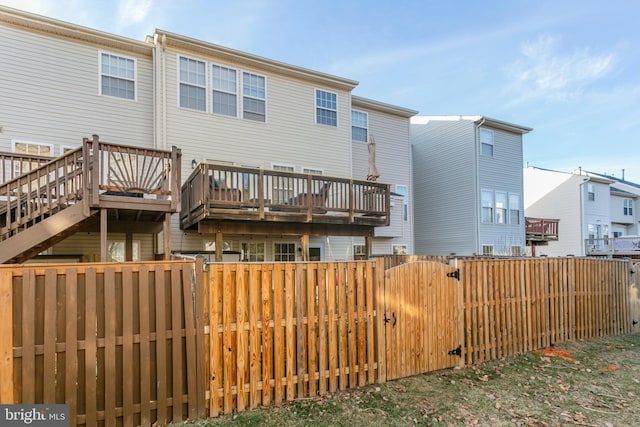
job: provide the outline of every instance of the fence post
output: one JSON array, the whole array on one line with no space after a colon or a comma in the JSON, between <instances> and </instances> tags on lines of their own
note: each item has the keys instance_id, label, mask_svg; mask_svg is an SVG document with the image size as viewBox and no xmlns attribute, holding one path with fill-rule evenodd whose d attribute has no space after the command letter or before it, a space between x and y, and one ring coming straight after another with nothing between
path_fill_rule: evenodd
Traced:
<instances>
[{"instance_id":1,"label":"fence post","mask_svg":"<svg viewBox=\"0 0 640 427\"><path fill-rule=\"evenodd\" d=\"M13 308L12 297L12 288L13 276L11 268L0 272L0 336L3 338L0 341L0 404L14 404L13 362L13 323L12 312Z\"/></svg>"},{"instance_id":2,"label":"fence post","mask_svg":"<svg viewBox=\"0 0 640 427\"><path fill-rule=\"evenodd\" d=\"M377 359L378 383L382 383L386 382L386 341L385 312L385 257L378 257L375 261L375 277L374 290L376 313L376 326Z\"/></svg>"}]
</instances>

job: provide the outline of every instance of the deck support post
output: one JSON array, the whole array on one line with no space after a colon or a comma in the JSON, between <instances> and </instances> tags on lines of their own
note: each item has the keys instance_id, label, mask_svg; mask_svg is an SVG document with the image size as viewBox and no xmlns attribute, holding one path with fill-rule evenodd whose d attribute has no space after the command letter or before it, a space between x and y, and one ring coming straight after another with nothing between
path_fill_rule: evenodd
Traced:
<instances>
[{"instance_id":1,"label":"deck support post","mask_svg":"<svg viewBox=\"0 0 640 427\"><path fill-rule=\"evenodd\" d=\"M365 237L365 255L367 260L371 258L372 252L372 237L368 235L366 236Z\"/></svg>"},{"instance_id":2,"label":"deck support post","mask_svg":"<svg viewBox=\"0 0 640 427\"><path fill-rule=\"evenodd\" d=\"M224 247L223 238L223 234L220 230L216 232L215 237L215 258L216 262L223 262L223 245Z\"/></svg>"},{"instance_id":3,"label":"deck support post","mask_svg":"<svg viewBox=\"0 0 640 427\"><path fill-rule=\"evenodd\" d=\"M306 234L301 236L300 240L302 256L302 261L309 261L309 241L310 239L308 234Z\"/></svg>"},{"instance_id":4,"label":"deck support post","mask_svg":"<svg viewBox=\"0 0 640 427\"><path fill-rule=\"evenodd\" d=\"M164 248L164 260L169 260L171 257L171 252L170 248L171 244L171 213L165 213L165 218L163 226Z\"/></svg>"},{"instance_id":5,"label":"deck support post","mask_svg":"<svg viewBox=\"0 0 640 427\"><path fill-rule=\"evenodd\" d=\"M103 207L100 211L100 258L101 262L107 262L107 249L108 251L107 242L107 209Z\"/></svg>"},{"instance_id":6,"label":"deck support post","mask_svg":"<svg viewBox=\"0 0 640 427\"><path fill-rule=\"evenodd\" d=\"M125 261L133 261L133 233L129 232L128 231L125 235Z\"/></svg>"}]
</instances>

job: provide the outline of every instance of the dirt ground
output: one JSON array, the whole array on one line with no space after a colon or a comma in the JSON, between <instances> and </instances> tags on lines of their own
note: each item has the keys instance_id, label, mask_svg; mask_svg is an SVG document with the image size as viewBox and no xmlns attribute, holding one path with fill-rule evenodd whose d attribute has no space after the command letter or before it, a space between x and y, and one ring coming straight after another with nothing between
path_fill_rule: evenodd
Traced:
<instances>
[{"instance_id":1,"label":"dirt ground","mask_svg":"<svg viewBox=\"0 0 640 427\"><path fill-rule=\"evenodd\" d=\"M343 391L330 395L296 401L277 407L260 409L182 425L214 426L223 425L258 426L458 426L640 426L640 334L627 335L564 343L551 349L538 351L466 368L440 371L352 390Z\"/></svg>"}]
</instances>

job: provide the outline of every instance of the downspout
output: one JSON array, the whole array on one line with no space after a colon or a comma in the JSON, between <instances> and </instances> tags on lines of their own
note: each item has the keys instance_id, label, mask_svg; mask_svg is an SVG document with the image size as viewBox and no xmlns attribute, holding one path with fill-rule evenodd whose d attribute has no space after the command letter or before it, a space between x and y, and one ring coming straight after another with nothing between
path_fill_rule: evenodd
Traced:
<instances>
[{"instance_id":1,"label":"downspout","mask_svg":"<svg viewBox=\"0 0 640 427\"><path fill-rule=\"evenodd\" d=\"M153 125L153 148L156 149L158 148L157 138L158 138L157 126L158 126L157 118L158 112L158 80L157 75L158 71L157 56L157 46L155 34L153 40L154 45L152 51L153 75L153 80L152 84L153 90L153 117L152 121Z\"/></svg>"},{"instance_id":2,"label":"downspout","mask_svg":"<svg viewBox=\"0 0 640 427\"><path fill-rule=\"evenodd\" d=\"M163 34L162 37L162 111L163 117L162 122L162 148L166 150L167 144L167 115L166 110L167 110L166 87L166 34Z\"/></svg>"},{"instance_id":3,"label":"downspout","mask_svg":"<svg viewBox=\"0 0 640 427\"><path fill-rule=\"evenodd\" d=\"M475 178L476 219L474 222L476 230L476 253L482 255L482 251L480 239L480 226L481 222L482 208L478 209L478 206L481 206L479 176L479 152L480 148L479 131L480 127L486 122L485 118L483 117L480 122L476 124L474 128L475 134L475 148L474 152L475 154Z\"/></svg>"}]
</instances>

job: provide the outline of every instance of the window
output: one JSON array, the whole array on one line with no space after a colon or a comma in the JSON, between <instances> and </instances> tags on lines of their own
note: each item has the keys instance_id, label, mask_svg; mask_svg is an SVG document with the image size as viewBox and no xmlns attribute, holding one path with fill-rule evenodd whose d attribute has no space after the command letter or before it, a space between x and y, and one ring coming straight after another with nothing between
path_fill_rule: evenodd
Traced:
<instances>
[{"instance_id":1,"label":"window","mask_svg":"<svg viewBox=\"0 0 640 427\"><path fill-rule=\"evenodd\" d=\"M266 95L265 86L265 77L250 73L244 71L243 76L243 117L246 119L264 122L266 121L266 108L265 99Z\"/></svg>"},{"instance_id":2,"label":"window","mask_svg":"<svg viewBox=\"0 0 640 427\"><path fill-rule=\"evenodd\" d=\"M352 140L357 141L368 142L368 116L366 112L362 112L354 110L352 110Z\"/></svg>"},{"instance_id":3,"label":"window","mask_svg":"<svg viewBox=\"0 0 640 427\"><path fill-rule=\"evenodd\" d=\"M396 185L395 187L396 193L397 193L403 196L403 219L408 222L408 186L406 185Z\"/></svg>"},{"instance_id":4,"label":"window","mask_svg":"<svg viewBox=\"0 0 640 427\"><path fill-rule=\"evenodd\" d=\"M337 94L321 90L316 90L316 123L330 126L337 127Z\"/></svg>"},{"instance_id":5,"label":"window","mask_svg":"<svg viewBox=\"0 0 640 427\"><path fill-rule=\"evenodd\" d=\"M309 261L312 262L317 262L321 261L322 257L322 251L320 247L309 247Z\"/></svg>"},{"instance_id":6,"label":"window","mask_svg":"<svg viewBox=\"0 0 640 427\"><path fill-rule=\"evenodd\" d=\"M392 251L393 255L406 255L407 253L407 249L406 245L393 245L392 247Z\"/></svg>"},{"instance_id":7,"label":"window","mask_svg":"<svg viewBox=\"0 0 640 427\"><path fill-rule=\"evenodd\" d=\"M493 246L491 245L483 245L482 248L482 255L485 256L493 256Z\"/></svg>"},{"instance_id":8,"label":"window","mask_svg":"<svg viewBox=\"0 0 640 427\"><path fill-rule=\"evenodd\" d=\"M624 206L623 208L623 212L624 216L632 216L633 214L633 200L631 199L624 199L623 202Z\"/></svg>"},{"instance_id":9,"label":"window","mask_svg":"<svg viewBox=\"0 0 640 427\"><path fill-rule=\"evenodd\" d=\"M243 255L243 260L250 262L265 262L265 242L245 242L241 244Z\"/></svg>"},{"instance_id":10,"label":"window","mask_svg":"<svg viewBox=\"0 0 640 427\"><path fill-rule=\"evenodd\" d=\"M481 154L489 157L493 157L494 141L494 132L490 130L484 129L480 129L480 134Z\"/></svg>"},{"instance_id":11,"label":"window","mask_svg":"<svg viewBox=\"0 0 640 427\"><path fill-rule=\"evenodd\" d=\"M303 174L316 175L323 175L323 170L321 169L307 168L303 168L302 171Z\"/></svg>"},{"instance_id":12,"label":"window","mask_svg":"<svg viewBox=\"0 0 640 427\"><path fill-rule=\"evenodd\" d=\"M284 262L289 261L295 261L295 243L274 243L274 261Z\"/></svg>"},{"instance_id":13,"label":"window","mask_svg":"<svg viewBox=\"0 0 640 427\"><path fill-rule=\"evenodd\" d=\"M180 106L201 111L206 111L206 75L205 62L180 56L179 61L179 74Z\"/></svg>"},{"instance_id":14,"label":"window","mask_svg":"<svg viewBox=\"0 0 640 427\"><path fill-rule=\"evenodd\" d=\"M507 193L495 191L495 212L496 216L495 221L496 224L507 224Z\"/></svg>"},{"instance_id":15,"label":"window","mask_svg":"<svg viewBox=\"0 0 640 427\"><path fill-rule=\"evenodd\" d=\"M214 64L212 67L212 113L236 117L237 113L237 89L236 70Z\"/></svg>"},{"instance_id":16,"label":"window","mask_svg":"<svg viewBox=\"0 0 640 427\"><path fill-rule=\"evenodd\" d=\"M285 204L289 202L289 199L293 197L293 192L294 178L280 175L273 178L273 203L278 204ZM272 168L274 171L293 172L295 167L283 165L273 165Z\"/></svg>"},{"instance_id":17,"label":"window","mask_svg":"<svg viewBox=\"0 0 640 427\"><path fill-rule=\"evenodd\" d=\"M13 142L13 151L17 154L22 154L42 156L53 157L53 144L47 144L27 142ZM15 162L13 170L14 177L18 176L24 173L31 171L39 166L39 162L22 161L24 162Z\"/></svg>"},{"instance_id":18,"label":"window","mask_svg":"<svg viewBox=\"0 0 640 427\"><path fill-rule=\"evenodd\" d=\"M614 231L613 233L613 237L616 238L622 237L623 233L619 231Z\"/></svg>"},{"instance_id":19,"label":"window","mask_svg":"<svg viewBox=\"0 0 640 427\"><path fill-rule=\"evenodd\" d=\"M520 224L520 198L518 194L509 194L509 224L516 225Z\"/></svg>"},{"instance_id":20,"label":"window","mask_svg":"<svg viewBox=\"0 0 640 427\"><path fill-rule=\"evenodd\" d=\"M125 262L125 241L112 241L108 243L108 262ZM132 243L132 261L140 261L140 241L135 239Z\"/></svg>"},{"instance_id":21,"label":"window","mask_svg":"<svg viewBox=\"0 0 640 427\"><path fill-rule=\"evenodd\" d=\"M366 246L363 244L354 244L353 247L353 259L356 260L365 260L367 259Z\"/></svg>"},{"instance_id":22,"label":"window","mask_svg":"<svg viewBox=\"0 0 640 427\"><path fill-rule=\"evenodd\" d=\"M104 95L134 100L135 98L135 79L136 77L135 60L128 58L105 53L101 53L100 58L100 68L101 82L100 86L101 94Z\"/></svg>"},{"instance_id":23,"label":"window","mask_svg":"<svg viewBox=\"0 0 640 427\"><path fill-rule=\"evenodd\" d=\"M593 201L595 200L595 192L593 184L589 184L591 183L587 184L587 188L588 200Z\"/></svg>"},{"instance_id":24,"label":"window","mask_svg":"<svg viewBox=\"0 0 640 427\"><path fill-rule=\"evenodd\" d=\"M481 213L481 223L493 223L493 210L494 206L493 197L493 192L489 190L482 190L481 195L482 212Z\"/></svg>"},{"instance_id":25,"label":"window","mask_svg":"<svg viewBox=\"0 0 640 427\"><path fill-rule=\"evenodd\" d=\"M522 247L520 246L511 246L511 256L518 257L522 256Z\"/></svg>"}]
</instances>

